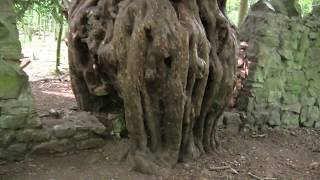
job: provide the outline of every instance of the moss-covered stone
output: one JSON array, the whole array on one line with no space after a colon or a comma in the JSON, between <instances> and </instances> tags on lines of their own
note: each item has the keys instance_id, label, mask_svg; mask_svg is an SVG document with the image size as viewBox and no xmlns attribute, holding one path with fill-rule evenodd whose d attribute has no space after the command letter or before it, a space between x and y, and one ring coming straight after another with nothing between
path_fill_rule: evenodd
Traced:
<instances>
[{"instance_id":1,"label":"moss-covered stone","mask_svg":"<svg viewBox=\"0 0 320 180\"><path fill-rule=\"evenodd\" d=\"M23 88L26 81L26 80L25 76L11 65L0 59L0 100L3 99L8 99L17 98L19 95L22 88Z\"/></svg>"},{"instance_id":2,"label":"moss-covered stone","mask_svg":"<svg viewBox=\"0 0 320 180\"><path fill-rule=\"evenodd\" d=\"M307 127L312 127L316 121L318 121L320 118L320 113L319 108L315 106L312 106L308 108L308 112L307 121L303 122L303 124Z\"/></svg>"},{"instance_id":3,"label":"moss-covered stone","mask_svg":"<svg viewBox=\"0 0 320 180\"><path fill-rule=\"evenodd\" d=\"M281 115L279 110L274 110L270 112L270 120L269 118L268 124L272 126L280 126L281 124Z\"/></svg>"},{"instance_id":4,"label":"moss-covered stone","mask_svg":"<svg viewBox=\"0 0 320 180\"><path fill-rule=\"evenodd\" d=\"M17 60L21 58L21 46L18 37L18 31L16 25L16 17L14 12L13 7L12 1L8 0L1 0L0 3L0 53L4 59L15 60Z\"/></svg>"},{"instance_id":5,"label":"moss-covered stone","mask_svg":"<svg viewBox=\"0 0 320 180\"><path fill-rule=\"evenodd\" d=\"M281 126L288 128L295 128L299 127L299 114L294 113L287 111L282 111L281 116Z\"/></svg>"},{"instance_id":6,"label":"moss-covered stone","mask_svg":"<svg viewBox=\"0 0 320 180\"><path fill-rule=\"evenodd\" d=\"M298 97L298 95L290 93L284 93L282 99L283 97L283 104L286 105L295 104L299 102Z\"/></svg>"},{"instance_id":7,"label":"moss-covered stone","mask_svg":"<svg viewBox=\"0 0 320 180\"><path fill-rule=\"evenodd\" d=\"M17 135L16 140L19 142L41 142L49 140L51 135L48 131L44 130L32 129L27 129L19 131L18 130L16 137Z\"/></svg>"}]
</instances>

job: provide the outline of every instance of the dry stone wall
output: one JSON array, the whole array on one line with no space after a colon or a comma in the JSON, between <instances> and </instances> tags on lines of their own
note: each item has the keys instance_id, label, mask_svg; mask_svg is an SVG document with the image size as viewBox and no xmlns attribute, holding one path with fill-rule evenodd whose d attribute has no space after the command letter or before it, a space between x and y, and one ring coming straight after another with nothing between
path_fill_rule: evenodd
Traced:
<instances>
[{"instance_id":1,"label":"dry stone wall","mask_svg":"<svg viewBox=\"0 0 320 180\"><path fill-rule=\"evenodd\" d=\"M280 10L272 3L280 1L266 1L260 0L257 4L253 6L240 31L241 39L248 42L249 46L246 53L251 62L249 69L250 70L248 78L245 84L245 89L240 100L240 109L246 111L248 119L254 124L259 123L267 123L272 126L281 126L287 128L295 128L300 126L311 127L320 127L320 22L320 18L318 14L313 14L302 18L295 13L287 13L290 12L299 12L299 10L294 11L294 9Z\"/></svg>"},{"instance_id":2,"label":"dry stone wall","mask_svg":"<svg viewBox=\"0 0 320 180\"><path fill-rule=\"evenodd\" d=\"M85 112L76 112L68 114L64 117L63 122L50 127L45 127L41 122L37 114L33 97L32 97L27 75L23 72L19 66L19 60L21 56L21 47L18 38L18 31L16 25L16 18L13 9L13 5L11 0L1 0L0 3L0 164L5 161L12 160L18 160L23 159L25 155L42 154L59 153L92 148L100 147L104 145L104 141L102 137L106 129L104 125L99 122L95 116Z\"/></svg>"}]
</instances>

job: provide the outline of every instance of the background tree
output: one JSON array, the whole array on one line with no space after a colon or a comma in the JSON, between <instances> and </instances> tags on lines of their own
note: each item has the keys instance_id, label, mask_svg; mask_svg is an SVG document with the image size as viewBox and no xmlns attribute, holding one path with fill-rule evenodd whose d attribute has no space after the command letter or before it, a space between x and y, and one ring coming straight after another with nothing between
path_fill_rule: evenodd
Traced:
<instances>
[{"instance_id":1,"label":"background tree","mask_svg":"<svg viewBox=\"0 0 320 180\"><path fill-rule=\"evenodd\" d=\"M238 26L239 28L244 19L247 14L248 8L248 0L241 0L240 3L239 13L238 18Z\"/></svg>"},{"instance_id":2,"label":"background tree","mask_svg":"<svg viewBox=\"0 0 320 180\"><path fill-rule=\"evenodd\" d=\"M235 71L235 37L228 21L220 11L216 0L144 0L128 1L106 0L74 0L70 8L69 61L72 86L79 106L83 110L100 112L124 110L126 123L132 145L127 155L128 159L132 160L135 169L145 173L159 173L160 168L174 165L179 161L196 158L202 154L214 152L219 145L216 127L218 120L227 104L232 90Z\"/></svg>"},{"instance_id":3,"label":"background tree","mask_svg":"<svg viewBox=\"0 0 320 180\"><path fill-rule=\"evenodd\" d=\"M69 0L31 0L23 1L15 0L15 9L18 15L18 19L22 27L28 36L30 41L32 40L32 36L37 33L40 39L42 33L45 39L45 34L50 31L50 26L48 22L50 20L52 24L53 28L55 32L57 40L56 49L56 72L60 73L59 69L61 56L61 45L64 27L64 25L67 9L66 9L69 4ZM37 25L35 28L34 21L34 11L37 15Z\"/></svg>"},{"instance_id":4,"label":"background tree","mask_svg":"<svg viewBox=\"0 0 320 180\"><path fill-rule=\"evenodd\" d=\"M312 7L312 14L318 16L320 16L320 0L313 0Z\"/></svg>"}]
</instances>

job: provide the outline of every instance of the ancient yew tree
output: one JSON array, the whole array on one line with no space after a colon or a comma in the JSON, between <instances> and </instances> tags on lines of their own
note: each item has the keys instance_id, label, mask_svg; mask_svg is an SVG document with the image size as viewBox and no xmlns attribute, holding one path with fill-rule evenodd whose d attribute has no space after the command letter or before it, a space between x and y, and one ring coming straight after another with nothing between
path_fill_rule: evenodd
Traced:
<instances>
[{"instance_id":1,"label":"ancient yew tree","mask_svg":"<svg viewBox=\"0 0 320 180\"><path fill-rule=\"evenodd\" d=\"M157 172L159 167L172 166L178 162L197 157L205 153L211 153L218 147L219 143L216 133L217 122L227 103L233 88L233 79L235 72L235 38L228 21L219 9L217 0L74 0L71 5L69 13L70 32L69 37L69 52L70 70L73 89L78 103L81 109L88 111L102 112L124 110L126 123L129 134L129 138L132 143L128 156L134 163L135 169L147 173Z\"/></svg>"}]
</instances>

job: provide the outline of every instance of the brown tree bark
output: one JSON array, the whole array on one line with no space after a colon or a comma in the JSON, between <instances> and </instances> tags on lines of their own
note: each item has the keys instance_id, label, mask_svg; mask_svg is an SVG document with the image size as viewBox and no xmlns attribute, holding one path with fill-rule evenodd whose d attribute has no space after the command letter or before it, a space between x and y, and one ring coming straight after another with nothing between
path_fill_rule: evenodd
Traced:
<instances>
[{"instance_id":1,"label":"brown tree bark","mask_svg":"<svg viewBox=\"0 0 320 180\"><path fill-rule=\"evenodd\" d=\"M227 0L217 0L220 11L222 11L223 14L225 14L227 2Z\"/></svg>"},{"instance_id":2,"label":"brown tree bark","mask_svg":"<svg viewBox=\"0 0 320 180\"><path fill-rule=\"evenodd\" d=\"M216 0L98 0L73 0L69 14L70 31L69 42L69 52L70 70L73 89L78 103L82 109L89 111L115 111L124 108L126 124L129 134L129 138L132 144L127 158L132 160L135 169L145 173L157 173L161 167L169 167L181 161L195 158L203 154L212 152L220 145L216 134L217 122L227 104L232 91L235 69L235 38L227 20L220 11Z\"/></svg>"}]
</instances>

